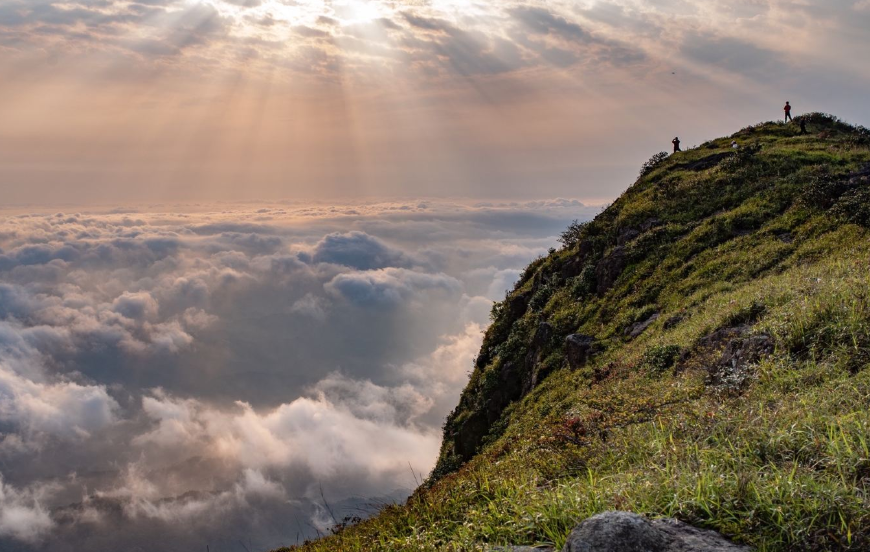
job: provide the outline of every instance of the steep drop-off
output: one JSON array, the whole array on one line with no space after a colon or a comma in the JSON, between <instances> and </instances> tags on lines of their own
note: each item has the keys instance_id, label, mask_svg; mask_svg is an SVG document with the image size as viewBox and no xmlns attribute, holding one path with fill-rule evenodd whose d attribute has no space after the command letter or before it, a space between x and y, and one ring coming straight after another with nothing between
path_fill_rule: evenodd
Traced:
<instances>
[{"instance_id":1,"label":"steep drop-off","mask_svg":"<svg viewBox=\"0 0 870 552\"><path fill-rule=\"evenodd\" d=\"M446 421L440 459L429 481L403 506L391 507L372 519L305 546L304 550L473 550L492 545L548 543L560 548L574 524L588 516L611 508L674 517L764 550L867 550L870 543L870 261L870 132L816 113L805 117L809 133L801 136L798 124L763 123L682 153L649 161L637 182L592 222L571 226L563 236L564 247L532 263L503 302L496 305L471 377L458 405Z\"/></svg>"}]
</instances>

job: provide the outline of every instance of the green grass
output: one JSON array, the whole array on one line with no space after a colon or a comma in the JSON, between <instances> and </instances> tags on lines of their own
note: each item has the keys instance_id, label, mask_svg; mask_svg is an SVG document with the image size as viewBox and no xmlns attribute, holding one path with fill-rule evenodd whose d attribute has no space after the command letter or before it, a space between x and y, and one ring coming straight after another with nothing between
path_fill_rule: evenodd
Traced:
<instances>
[{"instance_id":1,"label":"green grass","mask_svg":"<svg viewBox=\"0 0 870 552\"><path fill-rule=\"evenodd\" d=\"M766 123L660 161L592 223L583 226L570 246L532 263L505 302L497 305L473 373L458 405L445 424L445 438L437 470L405 505L389 507L378 516L300 548L304 550L484 550L490 545L551 543L559 548L578 521L607 509L624 509L655 516L671 516L718 531L761 551L808 550L865 550L870 548L870 326L870 233L864 197L870 191L868 180L846 178L870 164L868 132L820 115L811 115L809 136L798 136L794 125ZM749 335L767 336L774 352L762 356L726 384L714 384L710 375L720 352L700 346L717 329L750 326ZM507 362L522 366L515 377L526 378L529 370L552 370L531 392L504 405L491 402ZM639 228L654 218L656 223L622 248L627 264L605 293L596 293L595 270L616 249L624 228ZM586 365L572 371L565 362L564 337L573 332L596 337L600 353ZM727 152L732 138L742 143L743 151L701 171L686 167L713 154ZM476 454L464 459L454 444L463 427L477 444ZM556 337L536 351L532 338L540 322L550 323ZM625 330L657 313L659 317L638 338L630 339ZM474 435L467 430L495 407L501 413ZM531 352L540 352L541 366L522 365ZM530 307L522 314L511 303L525 296Z\"/></svg>"}]
</instances>

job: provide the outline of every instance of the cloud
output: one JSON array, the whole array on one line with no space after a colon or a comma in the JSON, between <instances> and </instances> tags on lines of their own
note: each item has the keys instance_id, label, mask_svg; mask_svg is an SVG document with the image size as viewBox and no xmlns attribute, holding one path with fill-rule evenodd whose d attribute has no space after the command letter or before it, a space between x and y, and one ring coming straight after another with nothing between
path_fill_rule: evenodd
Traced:
<instances>
[{"instance_id":1,"label":"cloud","mask_svg":"<svg viewBox=\"0 0 870 552\"><path fill-rule=\"evenodd\" d=\"M412 264L407 255L401 251L390 247L382 241L363 232L355 231L347 233L335 233L325 236L314 248L312 257L315 262L321 262L337 264L361 270L379 269L389 267L408 267Z\"/></svg>"},{"instance_id":2,"label":"cloud","mask_svg":"<svg viewBox=\"0 0 870 552\"><path fill-rule=\"evenodd\" d=\"M326 320L326 313L324 305L325 301L310 293L295 302L291 308L292 312L305 316L307 316L317 321L322 322Z\"/></svg>"},{"instance_id":3,"label":"cloud","mask_svg":"<svg viewBox=\"0 0 870 552\"><path fill-rule=\"evenodd\" d=\"M53 528L54 524L48 512L42 508L39 502L39 493L32 490L18 490L6 484L0 475L0 537L9 536L21 541L30 542L38 541L43 535Z\"/></svg>"},{"instance_id":4,"label":"cloud","mask_svg":"<svg viewBox=\"0 0 870 552\"><path fill-rule=\"evenodd\" d=\"M151 295L143 292L135 293L125 292L113 301L112 309L123 316L134 320L151 319L156 318L158 311L158 305Z\"/></svg>"},{"instance_id":5,"label":"cloud","mask_svg":"<svg viewBox=\"0 0 870 552\"><path fill-rule=\"evenodd\" d=\"M681 49L684 55L702 64L715 66L734 73L762 74L766 72L776 64L784 65L785 61L774 51L759 47L743 40L726 36L716 36L712 34L691 33L685 36Z\"/></svg>"},{"instance_id":6,"label":"cloud","mask_svg":"<svg viewBox=\"0 0 870 552\"><path fill-rule=\"evenodd\" d=\"M107 212L17 216L0 219L0 248L6 262L0 267L0 426L5 519L0 520L0 545L64 552L84 546L96 552L135 547L192 546L210 535L252 532L270 539L262 548L274 548L299 530L286 522L296 517L314 524L323 522L319 495L322 484L332 503L354 509L375 497L401 501L415 483L407 465L424 474L432 467L439 449L441 425L465 384L491 305L490 288L508 285L520 267L555 243L557 231L588 208L573 200L518 203L387 202L352 205L205 206L190 212L118 209Z\"/></svg>"},{"instance_id":7,"label":"cloud","mask_svg":"<svg viewBox=\"0 0 870 552\"><path fill-rule=\"evenodd\" d=\"M24 436L45 434L77 440L88 437L91 433L105 428L115 422L118 404L109 396L105 386L85 386L70 382L65 382L50 384L34 382L11 372L0 366L0 421L13 427Z\"/></svg>"},{"instance_id":8,"label":"cloud","mask_svg":"<svg viewBox=\"0 0 870 552\"><path fill-rule=\"evenodd\" d=\"M446 275L433 275L402 269L389 268L379 270L344 274L340 274L324 286L327 290L356 304L365 307L396 307L415 298L418 294L426 292L440 292L448 295L457 295L461 289L461 284L456 280Z\"/></svg>"}]
</instances>

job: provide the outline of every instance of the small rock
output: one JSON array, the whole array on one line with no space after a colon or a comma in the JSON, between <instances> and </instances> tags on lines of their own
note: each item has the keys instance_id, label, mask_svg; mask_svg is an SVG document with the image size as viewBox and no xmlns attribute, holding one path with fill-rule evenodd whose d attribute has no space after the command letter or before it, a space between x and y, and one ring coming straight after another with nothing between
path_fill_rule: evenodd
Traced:
<instances>
[{"instance_id":1,"label":"small rock","mask_svg":"<svg viewBox=\"0 0 870 552\"><path fill-rule=\"evenodd\" d=\"M670 519L649 520L642 516L628 512L612 511L596 515L584 521L573 530L566 543L563 552L748 552L749 548L733 544L715 531L702 530L676 520Z\"/></svg>"},{"instance_id":2,"label":"small rock","mask_svg":"<svg viewBox=\"0 0 870 552\"><path fill-rule=\"evenodd\" d=\"M670 317L665 321L663 326L665 330L671 329L677 325L685 319L685 314L679 313Z\"/></svg>"},{"instance_id":3,"label":"small rock","mask_svg":"<svg viewBox=\"0 0 870 552\"><path fill-rule=\"evenodd\" d=\"M640 228L642 232L646 232L657 226L661 225L661 220L657 218L653 217L646 220L641 224Z\"/></svg>"},{"instance_id":4,"label":"small rock","mask_svg":"<svg viewBox=\"0 0 870 552\"><path fill-rule=\"evenodd\" d=\"M581 334L573 334L566 337L565 343L567 359L570 367L575 370L585 365L594 353L595 347L595 341L593 337Z\"/></svg>"},{"instance_id":5,"label":"small rock","mask_svg":"<svg viewBox=\"0 0 870 552\"><path fill-rule=\"evenodd\" d=\"M642 333L660 317L659 313L654 313L648 318L644 321L638 322L626 329L625 333L629 338L633 339L637 337Z\"/></svg>"}]
</instances>

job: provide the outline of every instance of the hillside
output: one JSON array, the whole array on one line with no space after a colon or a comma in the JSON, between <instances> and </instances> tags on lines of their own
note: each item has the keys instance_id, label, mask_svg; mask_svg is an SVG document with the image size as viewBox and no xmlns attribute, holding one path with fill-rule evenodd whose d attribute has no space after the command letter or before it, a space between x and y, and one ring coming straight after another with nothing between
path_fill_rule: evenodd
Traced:
<instances>
[{"instance_id":1,"label":"hillside","mask_svg":"<svg viewBox=\"0 0 870 552\"><path fill-rule=\"evenodd\" d=\"M503 302L496 305L469 383L444 428L444 441L436 470L405 506L388 508L377 517L300 548L304 550L474 550L490 545L550 543L560 548L575 522L603 510L617 509L668 516L720 532L760 550L865 550L870 548L870 300L870 133L825 115L807 115L809 135L798 135L798 124L764 123L646 165L640 179L591 223L571 226L563 237L566 246L532 263Z\"/></svg>"}]
</instances>

